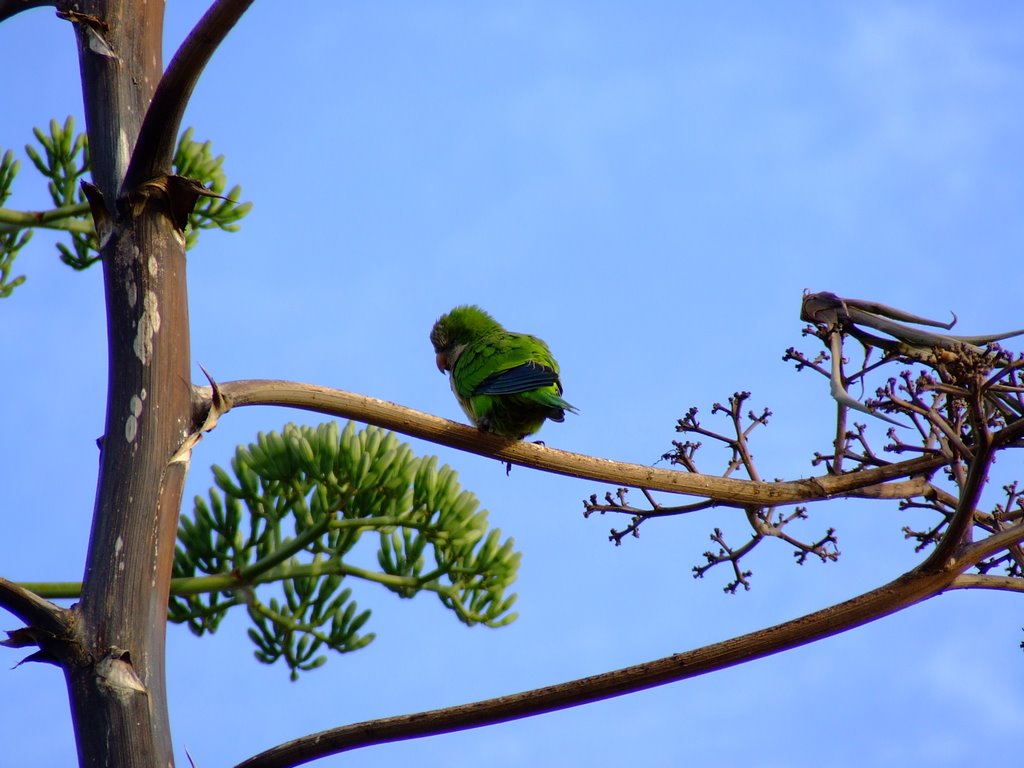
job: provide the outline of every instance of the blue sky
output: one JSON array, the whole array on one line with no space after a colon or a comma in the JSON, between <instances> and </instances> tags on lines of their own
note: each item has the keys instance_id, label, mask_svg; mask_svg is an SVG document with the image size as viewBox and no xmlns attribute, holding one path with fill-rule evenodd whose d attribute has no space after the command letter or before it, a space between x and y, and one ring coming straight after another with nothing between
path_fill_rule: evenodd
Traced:
<instances>
[{"instance_id":1,"label":"blue sky","mask_svg":"<svg viewBox=\"0 0 1024 768\"><path fill-rule=\"evenodd\" d=\"M256 3L215 56L197 90L185 122L226 155L225 170L256 206L238 234L206 233L189 256L193 358L219 379L288 378L362 392L450 418L462 419L426 338L433 319L457 303L479 302L508 327L545 337L561 363L567 398L581 413L540 433L550 446L649 464L669 447L676 418L744 389L776 415L752 444L764 477L807 477L810 457L832 439L833 411L824 381L792 371L780 356L800 340L799 301L804 288L869 298L935 317L956 310L965 334L1021 327L1024 180L1024 9L1018 3L453 3ZM284 669L254 662L241 616L209 640L169 627L169 680L174 743L180 764L227 765L284 740L331 726L514 692L651 659L786 620L881 585L916 562L901 526L922 523L889 505L844 501L812 510L808 537L835 525L843 554L838 564L794 566L788 546L766 544L752 557L753 591L723 596L725 572L690 578L717 525L742 541L742 519L730 510L654 524L618 549L606 541L610 519L582 519L580 500L604 487L516 468L509 476L493 461L414 441L414 447L450 463L523 553L517 623L503 630L466 629L428 595L409 602L358 584L359 604L373 608L377 642L291 684ZM592 706L492 728L370 749L321 763L360 766L676 765L831 766L993 763L1018 749L1024 706L1020 600L1009 594L958 592L833 639L717 674ZM106 373L100 273L75 274L58 262L52 239L40 233L17 263L30 280L0 307L5 372L1 574L19 580L80 578L91 515ZM7 75L0 119L0 146L21 149L35 124L82 113L73 35L49 10L40 8L0 24L0 48L19 73ZM75 755L63 682L54 668L29 664L0 675L4 764L66 766ZM273 408L231 412L195 452L186 499L206 491L212 463L226 464L236 443L312 415ZM170 4L165 61L201 12L197 3ZM45 193L25 170L8 206L43 207ZM700 466L718 473L726 457L708 445ZM998 470L1020 478L1020 457L1006 456Z\"/></svg>"}]
</instances>

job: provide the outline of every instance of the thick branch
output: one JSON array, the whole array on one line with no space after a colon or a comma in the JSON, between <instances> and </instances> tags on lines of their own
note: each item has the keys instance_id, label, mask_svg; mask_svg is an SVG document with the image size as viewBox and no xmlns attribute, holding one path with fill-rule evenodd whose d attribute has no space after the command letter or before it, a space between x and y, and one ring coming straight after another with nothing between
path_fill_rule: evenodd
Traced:
<instances>
[{"instance_id":1,"label":"thick branch","mask_svg":"<svg viewBox=\"0 0 1024 768\"><path fill-rule=\"evenodd\" d=\"M454 707L360 723L314 734L277 746L239 764L236 768L282 768L303 764L314 759L367 746L439 734L514 720L622 695L702 675L803 645L866 624L936 595L951 584L968 563L962 563L954 570L935 572L915 570L879 588L835 606L760 631L635 666L530 691Z\"/></svg>"},{"instance_id":2,"label":"thick branch","mask_svg":"<svg viewBox=\"0 0 1024 768\"><path fill-rule=\"evenodd\" d=\"M68 612L19 585L0 577L0 608L5 609L19 618L27 625L56 635L63 634L69 627Z\"/></svg>"},{"instance_id":3,"label":"thick branch","mask_svg":"<svg viewBox=\"0 0 1024 768\"><path fill-rule=\"evenodd\" d=\"M554 449L528 442L504 438L379 399L314 385L274 380L243 380L219 385L218 390L227 406L268 405L289 406L368 423L422 439L511 463L569 476L641 488L713 498L723 504L764 506L794 504L852 495L865 488L892 480L930 472L946 462L942 457L926 456L844 475L823 475L807 479L773 483L726 478L618 462ZM202 409L209 410L213 393L210 387L196 387ZM206 415L204 411L196 420L200 423Z\"/></svg>"},{"instance_id":4,"label":"thick branch","mask_svg":"<svg viewBox=\"0 0 1024 768\"><path fill-rule=\"evenodd\" d=\"M169 173L181 122L191 94L200 75L216 49L254 0L217 0L203 16L175 54L157 87L145 116L126 176L122 192L129 191L142 182L161 174Z\"/></svg>"},{"instance_id":5,"label":"thick branch","mask_svg":"<svg viewBox=\"0 0 1024 768\"><path fill-rule=\"evenodd\" d=\"M924 477L919 476L908 480L868 486L848 492L844 496L854 498L887 499L906 499L926 495L935 491L935 487Z\"/></svg>"}]
</instances>

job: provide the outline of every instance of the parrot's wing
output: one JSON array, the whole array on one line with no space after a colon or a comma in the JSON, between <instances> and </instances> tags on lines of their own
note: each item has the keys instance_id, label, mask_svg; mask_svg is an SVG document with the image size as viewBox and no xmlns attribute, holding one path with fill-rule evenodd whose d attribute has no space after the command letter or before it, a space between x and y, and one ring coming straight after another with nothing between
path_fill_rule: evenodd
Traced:
<instances>
[{"instance_id":1,"label":"parrot's wing","mask_svg":"<svg viewBox=\"0 0 1024 768\"><path fill-rule=\"evenodd\" d=\"M492 374L482 381L474 390L475 395L484 394L488 395L515 394L529 391L554 384L561 390L558 374L555 370L533 361L528 361L515 367Z\"/></svg>"}]
</instances>

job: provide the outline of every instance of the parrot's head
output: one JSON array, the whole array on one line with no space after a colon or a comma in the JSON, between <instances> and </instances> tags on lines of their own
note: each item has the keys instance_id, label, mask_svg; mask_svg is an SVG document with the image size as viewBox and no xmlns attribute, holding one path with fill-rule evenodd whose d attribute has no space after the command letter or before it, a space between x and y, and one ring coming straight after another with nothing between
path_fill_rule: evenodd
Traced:
<instances>
[{"instance_id":1,"label":"parrot's head","mask_svg":"<svg viewBox=\"0 0 1024 768\"><path fill-rule=\"evenodd\" d=\"M436 357L436 365L439 371L443 374L450 369L449 354L452 350L453 346L450 341L447 325L447 315L440 318L434 325L430 334L430 339L434 349Z\"/></svg>"},{"instance_id":2,"label":"parrot's head","mask_svg":"<svg viewBox=\"0 0 1024 768\"><path fill-rule=\"evenodd\" d=\"M461 351L469 344L492 331L501 329L500 325L488 314L477 306L463 305L455 308L438 319L431 330L430 339L435 352L437 369L441 372L451 371Z\"/></svg>"}]
</instances>

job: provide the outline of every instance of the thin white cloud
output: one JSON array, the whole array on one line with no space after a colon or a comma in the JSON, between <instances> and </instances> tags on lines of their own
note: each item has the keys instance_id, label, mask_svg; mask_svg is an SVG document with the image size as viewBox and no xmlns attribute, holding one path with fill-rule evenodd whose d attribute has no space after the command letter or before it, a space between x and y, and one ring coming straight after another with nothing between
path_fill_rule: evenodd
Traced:
<instances>
[{"instance_id":1,"label":"thin white cloud","mask_svg":"<svg viewBox=\"0 0 1024 768\"><path fill-rule=\"evenodd\" d=\"M963 183L980 156L1000 150L1000 144L1021 120L1020 100L1007 100L1004 93L1022 79L1019 62L1002 54L1003 27L982 19L971 22L943 15L943 9L932 6L895 6L880 10L863 11L851 19L845 44L837 51L837 73L854 106L861 111L863 150L869 150L880 161L895 156L910 162L933 163L946 169L946 180Z\"/></svg>"}]
</instances>

